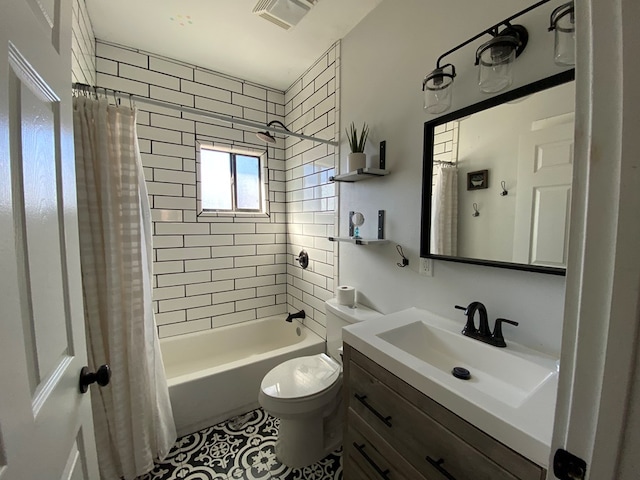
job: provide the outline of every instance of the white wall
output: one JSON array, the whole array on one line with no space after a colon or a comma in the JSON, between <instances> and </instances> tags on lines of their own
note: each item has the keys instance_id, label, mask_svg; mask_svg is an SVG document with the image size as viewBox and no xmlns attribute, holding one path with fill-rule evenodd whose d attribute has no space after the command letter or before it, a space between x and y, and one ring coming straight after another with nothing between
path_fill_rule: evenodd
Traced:
<instances>
[{"instance_id":1,"label":"white wall","mask_svg":"<svg viewBox=\"0 0 640 480\"><path fill-rule=\"evenodd\" d=\"M73 0L72 9L72 81L91 85L95 85L96 77L95 54L95 37L92 25L86 7L85 0Z\"/></svg>"},{"instance_id":2,"label":"white wall","mask_svg":"<svg viewBox=\"0 0 640 480\"><path fill-rule=\"evenodd\" d=\"M375 236L375 211L385 209L387 215L386 236L392 241L390 245L375 247L340 245L340 283L355 285L363 301L385 313L413 306L423 307L463 321L461 314L452 306L478 300L486 304L491 318L504 317L519 321L521 326L505 330L506 338L557 353L560 347L564 293L564 277L436 261L434 278L418 276L419 258L423 123L436 117L423 113L421 83L423 76L434 68L437 57L445 51L522 8L509 0L440 2L426 2L419 0L386 0L359 24L342 42L341 99L341 120L342 124L367 122L371 125L370 148L376 149L380 140L387 140L387 165L393 173L386 177L340 187L340 234L346 234L348 210L361 210L369 221L362 228L363 236ZM549 13L562 1L555 1L528 14L519 21L530 30L529 46L516 63L514 88L561 71L552 62L553 36L546 31ZM475 87L477 75L473 62L476 44L460 49L448 58L457 67L453 110L488 98ZM396 242L401 245L411 261L409 268L397 268ZM348 149L344 141L340 151L341 165L345 162Z\"/></svg>"}]
</instances>

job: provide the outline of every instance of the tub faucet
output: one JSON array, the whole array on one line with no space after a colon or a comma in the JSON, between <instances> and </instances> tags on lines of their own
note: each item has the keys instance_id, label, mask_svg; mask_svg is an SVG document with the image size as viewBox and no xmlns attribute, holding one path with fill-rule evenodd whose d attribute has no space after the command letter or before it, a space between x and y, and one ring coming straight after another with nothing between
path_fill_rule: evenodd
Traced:
<instances>
[{"instance_id":1,"label":"tub faucet","mask_svg":"<svg viewBox=\"0 0 640 480\"><path fill-rule=\"evenodd\" d=\"M306 315L304 310L302 310L296 313L289 313L286 319L287 322L292 322L293 319L302 319L306 318Z\"/></svg>"},{"instance_id":2,"label":"tub faucet","mask_svg":"<svg viewBox=\"0 0 640 480\"><path fill-rule=\"evenodd\" d=\"M456 309L464 310L464 313L467 317L467 321L462 331L462 334L497 347L507 347L502 332L502 324L506 323L517 326L518 322L502 318L496 319L493 333L491 333L489 325L486 307L481 302L471 302L468 307L456 305ZM476 330L474 318L477 310L479 313L480 321L479 328Z\"/></svg>"}]
</instances>

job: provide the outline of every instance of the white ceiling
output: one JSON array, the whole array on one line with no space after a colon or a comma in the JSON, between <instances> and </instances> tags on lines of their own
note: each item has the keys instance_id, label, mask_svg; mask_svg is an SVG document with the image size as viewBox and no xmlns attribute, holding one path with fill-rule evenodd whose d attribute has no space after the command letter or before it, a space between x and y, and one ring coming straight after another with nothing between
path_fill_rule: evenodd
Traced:
<instances>
[{"instance_id":1,"label":"white ceiling","mask_svg":"<svg viewBox=\"0 0 640 480\"><path fill-rule=\"evenodd\" d=\"M343 37L383 0L320 0L295 27L285 30L252 13L256 0L85 0L96 38L158 54L281 90L285 90L335 42Z\"/></svg>"}]
</instances>

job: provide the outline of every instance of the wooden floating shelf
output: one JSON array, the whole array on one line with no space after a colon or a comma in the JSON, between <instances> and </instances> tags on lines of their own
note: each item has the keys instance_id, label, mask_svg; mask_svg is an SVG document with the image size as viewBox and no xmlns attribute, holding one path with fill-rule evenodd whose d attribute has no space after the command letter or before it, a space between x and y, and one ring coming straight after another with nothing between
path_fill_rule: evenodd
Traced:
<instances>
[{"instance_id":1,"label":"wooden floating shelf","mask_svg":"<svg viewBox=\"0 0 640 480\"><path fill-rule=\"evenodd\" d=\"M342 174L329 178L330 181L345 182L351 183L355 182L388 175L390 172L389 170L374 168L364 167L366 168L361 168L354 171Z\"/></svg>"}]
</instances>

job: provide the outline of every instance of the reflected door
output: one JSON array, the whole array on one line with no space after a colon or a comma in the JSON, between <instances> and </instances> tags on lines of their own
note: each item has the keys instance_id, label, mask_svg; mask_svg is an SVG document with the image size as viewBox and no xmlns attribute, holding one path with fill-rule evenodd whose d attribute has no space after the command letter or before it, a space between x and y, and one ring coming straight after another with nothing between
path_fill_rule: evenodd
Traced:
<instances>
[{"instance_id":1,"label":"reflected door","mask_svg":"<svg viewBox=\"0 0 640 480\"><path fill-rule=\"evenodd\" d=\"M573 165L573 145L574 127L572 122L547 127L521 135L519 146L514 243L513 261L532 265L565 268L567 261L568 238Z\"/></svg>"},{"instance_id":2,"label":"reflected door","mask_svg":"<svg viewBox=\"0 0 640 480\"><path fill-rule=\"evenodd\" d=\"M0 297L2 320L0 324L0 480L98 479L96 456L89 395L80 394L78 384L80 370L87 363L79 260L71 106L71 3L66 0L4 0L0 22L0 202Z\"/></svg>"}]
</instances>

